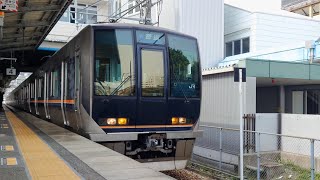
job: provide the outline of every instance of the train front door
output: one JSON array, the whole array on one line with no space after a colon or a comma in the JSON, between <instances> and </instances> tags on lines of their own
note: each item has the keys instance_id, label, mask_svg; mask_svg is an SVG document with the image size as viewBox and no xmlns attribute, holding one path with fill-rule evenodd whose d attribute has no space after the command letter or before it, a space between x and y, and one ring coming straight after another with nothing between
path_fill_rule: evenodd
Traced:
<instances>
[{"instance_id":1,"label":"train front door","mask_svg":"<svg viewBox=\"0 0 320 180\"><path fill-rule=\"evenodd\" d=\"M138 63L139 73L138 82L139 86L138 95L138 117L136 123L137 128L141 127L144 128L157 128L161 127L166 124L167 114L167 93L166 89L167 83L166 76L167 72L165 67L167 67L166 58L165 54L166 50L164 47L150 46L146 46L140 45L137 50L138 58Z\"/></svg>"}]
</instances>

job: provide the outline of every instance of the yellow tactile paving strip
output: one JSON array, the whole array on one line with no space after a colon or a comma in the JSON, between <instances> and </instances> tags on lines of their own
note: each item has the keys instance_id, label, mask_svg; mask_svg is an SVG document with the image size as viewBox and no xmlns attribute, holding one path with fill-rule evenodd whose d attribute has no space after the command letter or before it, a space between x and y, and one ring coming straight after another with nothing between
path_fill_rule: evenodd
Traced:
<instances>
[{"instance_id":1,"label":"yellow tactile paving strip","mask_svg":"<svg viewBox=\"0 0 320 180\"><path fill-rule=\"evenodd\" d=\"M12 126L19 146L26 163L28 169L31 176L33 180L40 179L57 179L62 180L66 179L67 180L80 179L70 167L66 165L64 161L44 142L28 127L18 118L10 111L6 111L6 115Z\"/></svg>"}]
</instances>

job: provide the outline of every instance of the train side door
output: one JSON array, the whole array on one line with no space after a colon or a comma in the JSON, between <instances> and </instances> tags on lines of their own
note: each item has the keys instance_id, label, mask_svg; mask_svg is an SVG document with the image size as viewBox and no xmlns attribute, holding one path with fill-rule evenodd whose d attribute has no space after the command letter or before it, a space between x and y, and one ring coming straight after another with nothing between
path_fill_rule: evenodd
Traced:
<instances>
[{"instance_id":1,"label":"train side door","mask_svg":"<svg viewBox=\"0 0 320 180\"><path fill-rule=\"evenodd\" d=\"M48 104L49 88L49 73L46 72L44 76L44 107L47 120L48 119L50 118L48 108Z\"/></svg>"},{"instance_id":2,"label":"train side door","mask_svg":"<svg viewBox=\"0 0 320 180\"><path fill-rule=\"evenodd\" d=\"M76 53L74 65L75 65L75 86L74 91L75 89L74 95L75 105L75 109L77 112L80 108L80 88L81 84L79 83L81 83L80 78L80 53L78 50Z\"/></svg>"},{"instance_id":3,"label":"train side door","mask_svg":"<svg viewBox=\"0 0 320 180\"><path fill-rule=\"evenodd\" d=\"M165 125L167 117L167 108L166 104L167 94L166 88L167 84L166 79L166 57L165 55L166 49L163 47L139 45L137 55L138 53L139 75L139 80L138 111L138 117L136 121L136 126L143 125L147 125L143 128L159 128L155 125Z\"/></svg>"},{"instance_id":4,"label":"train side door","mask_svg":"<svg viewBox=\"0 0 320 180\"><path fill-rule=\"evenodd\" d=\"M80 70L81 72L80 59L80 51L77 50L75 53L74 64L74 89L73 93L74 99L74 106L76 121L76 125L79 131L79 128L82 128L80 112L80 99L81 79L81 75Z\"/></svg>"},{"instance_id":5,"label":"train side door","mask_svg":"<svg viewBox=\"0 0 320 180\"><path fill-rule=\"evenodd\" d=\"M67 64L68 59L63 61L62 60L61 82L62 86L61 87L61 104L62 116L64 120L64 125L66 126L70 126L70 124L67 118L66 113L66 105L70 103L67 98L67 88L68 84L67 79L68 74L67 70L68 66L68 62Z\"/></svg>"}]
</instances>

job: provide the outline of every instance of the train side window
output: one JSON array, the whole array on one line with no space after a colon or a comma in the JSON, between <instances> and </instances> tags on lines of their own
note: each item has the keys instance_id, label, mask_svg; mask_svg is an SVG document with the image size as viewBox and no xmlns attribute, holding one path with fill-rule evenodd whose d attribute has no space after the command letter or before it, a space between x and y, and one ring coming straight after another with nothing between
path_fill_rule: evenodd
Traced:
<instances>
[{"instance_id":1,"label":"train side window","mask_svg":"<svg viewBox=\"0 0 320 180\"><path fill-rule=\"evenodd\" d=\"M54 88L53 83L53 72L50 72L49 78L50 80L50 88L49 86L50 92L50 96L53 96L53 86Z\"/></svg>"},{"instance_id":2,"label":"train side window","mask_svg":"<svg viewBox=\"0 0 320 180\"><path fill-rule=\"evenodd\" d=\"M105 96L109 95L114 96L135 96L135 73L134 69L135 65L134 61L133 44L133 36L131 30L97 30L95 33L95 95L101 96Z\"/></svg>"},{"instance_id":3,"label":"train side window","mask_svg":"<svg viewBox=\"0 0 320 180\"><path fill-rule=\"evenodd\" d=\"M33 98L34 93L33 92L33 83L30 83L30 90L31 88L30 93L30 98Z\"/></svg>"},{"instance_id":4,"label":"train side window","mask_svg":"<svg viewBox=\"0 0 320 180\"><path fill-rule=\"evenodd\" d=\"M67 98L71 98L72 99L74 98L75 86L75 58L71 59L68 63L67 68L67 74L66 72L68 85L66 88L67 88Z\"/></svg>"},{"instance_id":5,"label":"train side window","mask_svg":"<svg viewBox=\"0 0 320 180\"><path fill-rule=\"evenodd\" d=\"M44 88L44 81L42 76L39 80L38 78L38 97L41 98L42 96L42 91Z\"/></svg>"},{"instance_id":6,"label":"train side window","mask_svg":"<svg viewBox=\"0 0 320 180\"><path fill-rule=\"evenodd\" d=\"M54 88L52 88L54 98L55 97L60 97L61 91L61 73L60 68L58 68L54 70L52 74L52 79L53 85L52 87Z\"/></svg>"}]
</instances>

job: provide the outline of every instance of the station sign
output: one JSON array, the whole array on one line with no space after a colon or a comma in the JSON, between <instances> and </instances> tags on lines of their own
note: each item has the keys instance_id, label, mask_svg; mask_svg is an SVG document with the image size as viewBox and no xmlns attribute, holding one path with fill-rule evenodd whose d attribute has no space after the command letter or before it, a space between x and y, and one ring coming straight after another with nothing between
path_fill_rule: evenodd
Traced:
<instances>
[{"instance_id":1,"label":"station sign","mask_svg":"<svg viewBox=\"0 0 320 180\"><path fill-rule=\"evenodd\" d=\"M8 11L17 12L18 8L18 0L0 0L0 11Z\"/></svg>"},{"instance_id":2,"label":"station sign","mask_svg":"<svg viewBox=\"0 0 320 180\"><path fill-rule=\"evenodd\" d=\"M16 69L14 68L6 68L6 75L11 76L15 76L16 74Z\"/></svg>"}]
</instances>

